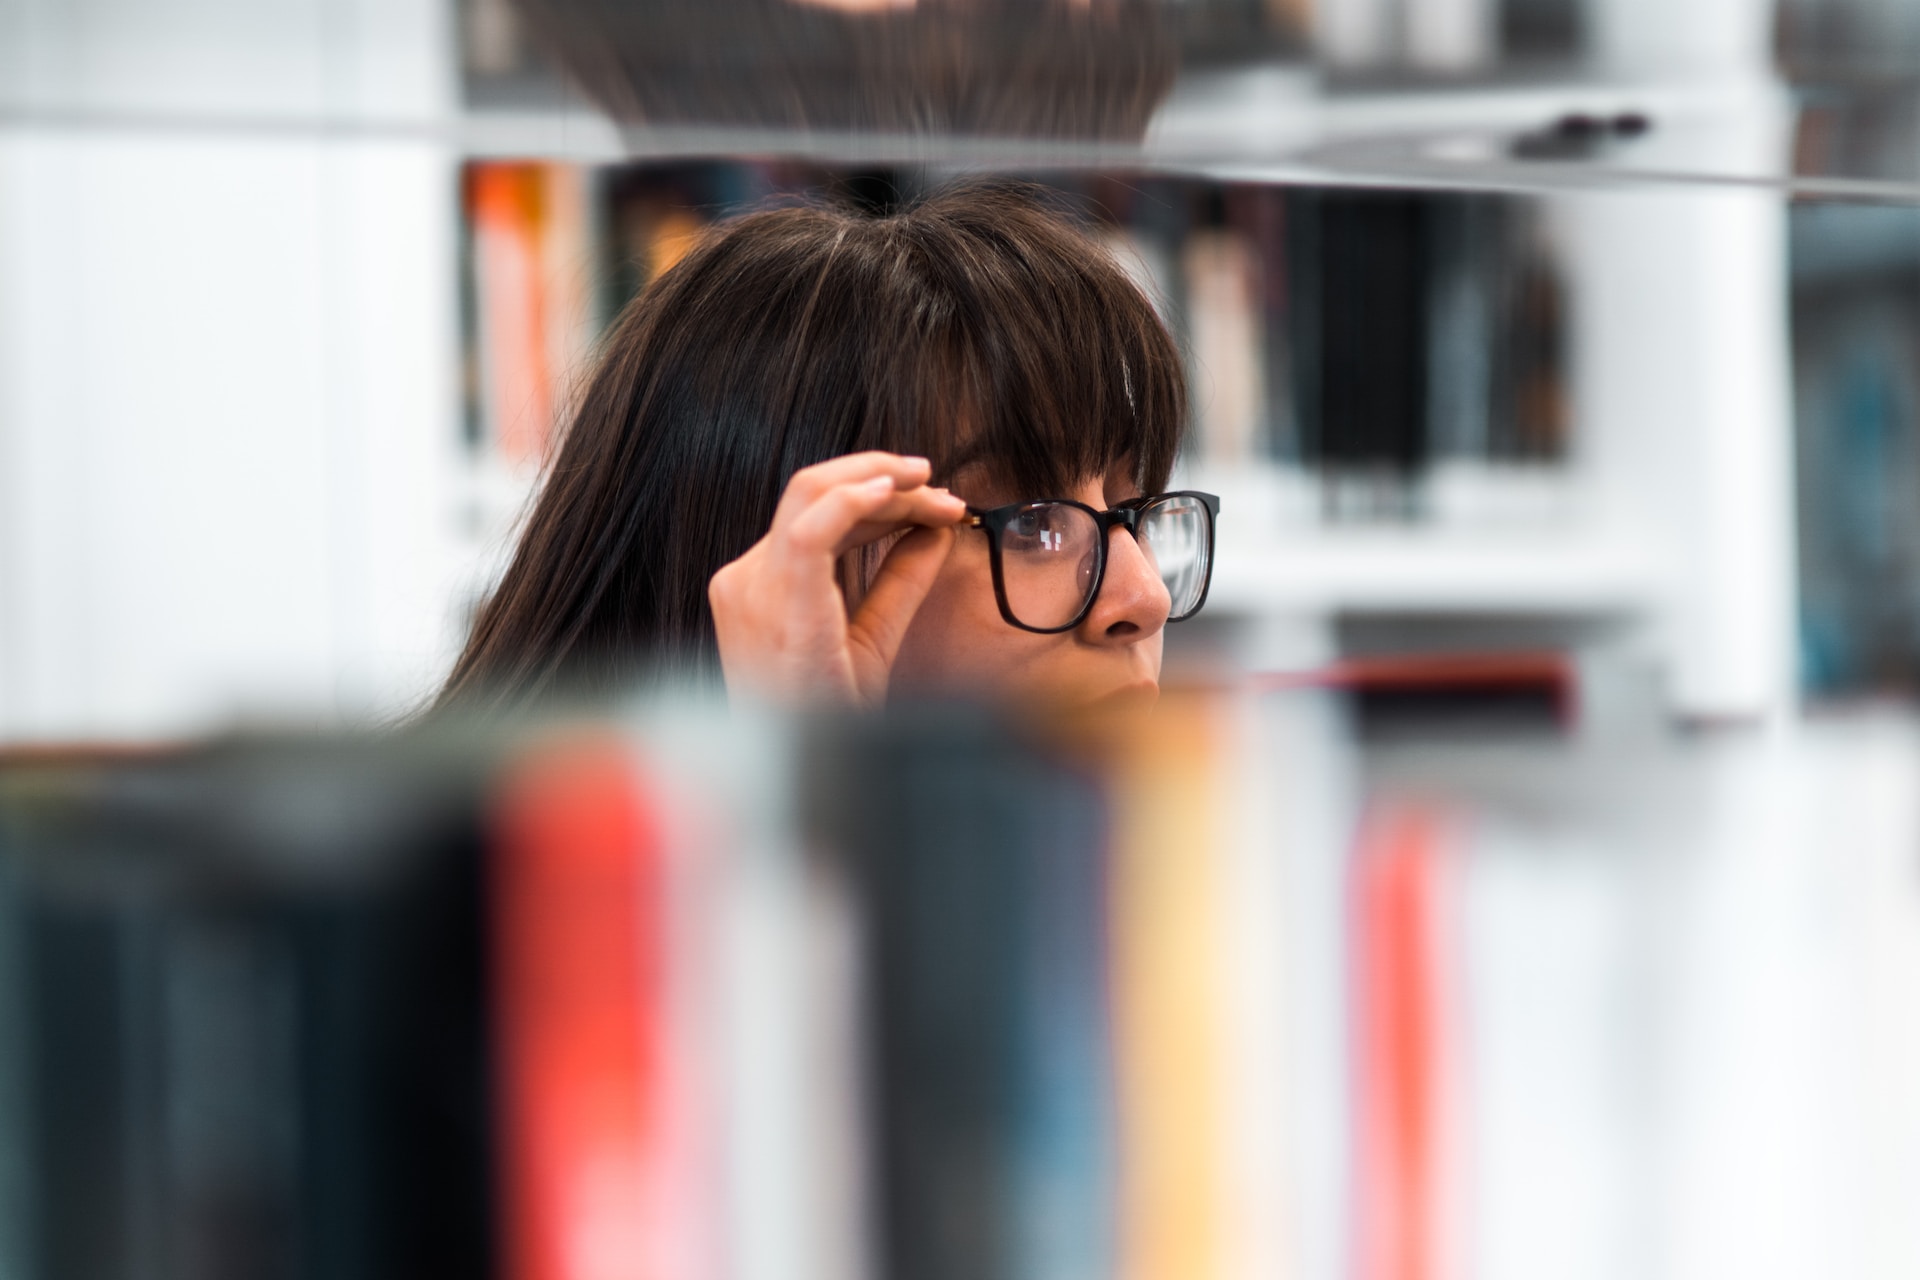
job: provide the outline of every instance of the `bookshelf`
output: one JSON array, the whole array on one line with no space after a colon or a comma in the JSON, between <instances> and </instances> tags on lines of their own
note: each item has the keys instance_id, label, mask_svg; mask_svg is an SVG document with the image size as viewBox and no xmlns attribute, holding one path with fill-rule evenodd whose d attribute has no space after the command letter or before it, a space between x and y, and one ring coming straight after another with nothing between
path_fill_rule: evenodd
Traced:
<instances>
[{"instance_id":1,"label":"bookshelf","mask_svg":"<svg viewBox=\"0 0 1920 1280\"><path fill-rule=\"evenodd\" d=\"M978 138L942 140L930 149L941 161L977 168L1131 168L1227 179L1538 191L1563 186L1732 183L1824 189L1817 175L1794 175L1784 153L1762 158L1740 144L1756 108L1776 116L1785 89L1771 73L1724 73L1703 78L1665 79L1605 74L1590 66L1562 76L1438 80L1333 79L1306 63L1275 68L1201 75L1180 82L1139 145ZM477 93L448 127L467 159L547 159L599 164L682 157L788 155L832 163L914 163L931 158L927 140L905 135L672 124L621 127L586 100L558 88L535 103ZM1643 114L1654 127L1630 146L1596 146L1584 153L1515 158L1507 150L1517 135L1546 130L1570 114L1602 119ZM1833 192L1866 194L1835 177Z\"/></svg>"},{"instance_id":2,"label":"bookshelf","mask_svg":"<svg viewBox=\"0 0 1920 1280\"><path fill-rule=\"evenodd\" d=\"M783 151L820 166L925 160L923 143L879 135L793 136L687 126L625 132L549 80L481 93L463 69L458 6L438 0L342 8L311 0L266 15L236 1L178 3L129 25L79 3L15 25L0 42L0 247L12 281L0 309L0 737L178 734L256 712L331 723L394 714L425 694L457 645L466 609L495 571L534 477L530 466L477 457L461 441L458 172L472 162L536 159L589 167ZM1434 72L1296 56L1258 70L1188 76L1141 148L973 143L941 149L943 168L1085 173L1113 166L1163 179L1268 186L1524 193L1543 213L1567 282L1576 440L1555 468L1428 476L1425 520L1322 521L1312 479L1284 459L1231 463L1229 518L1253 531L1224 556L1213 608L1258 627L1269 614L1320 627L1348 613L1515 612L1567 618L1629 618L1675 662L1682 704L1706 714L1789 704L1792 581L1767 566L1791 531L1784 393L1742 375L1778 358L1779 216L1748 190L1790 171L1782 91L1770 74L1733 62L1706 76L1629 74L1622 58ZM1655 121L1651 134L1602 157L1519 162L1503 148L1565 114L1640 112ZM88 492L87 478L114 458L140 459L141 479ZM1631 317L1658 293L1674 294L1673 322L1651 333ZM1670 454L1672 474L1646 475L1645 458Z\"/></svg>"},{"instance_id":3,"label":"bookshelf","mask_svg":"<svg viewBox=\"0 0 1920 1280\"><path fill-rule=\"evenodd\" d=\"M1085 992L1091 856L1036 890L1027 846L1057 850L1061 829L1116 833L1120 989L1142 1034L1112 1060L1132 1072L1131 1167L1148 1169L1128 1246L1174 1276L1205 1271L1153 1246L1216 1239L1241 1274L1372 1275L1351 1251L1396 1229L1368 1188L1463 1189L1486 1274L1811 1274L1854 1240L1870 1274L1915 1275L1908 1197L1920 1144L1913 1094L1915 764L1912 724L1815 722L1780 738L1354 749L1323 703L1273 701L1258 720L1194 720L1116 794L1120 821L1058 812L1060 759L935 731L913 750L875 739L837 778L953 818L913 825L969 890L893 881L867 917L817 878L797 814L832 754L723 717L611 726L615 793L648 778L681 819L667 824L692 920L689 972L729 984L692 1029L693 1081L712 1085L735 1195L668 1222L742 1240L751 1275L858 1275L873 1238L852 1196L859 1151L823 1167L824 1138L856 1134L860 922L893 921L875 980L1038 957L1019 990ZM99 0L0 12L0 737L172 738L252 712L330 723L390 713L432 686L531 489L535 460L466 442L460 373L461 166L477 161L563 161L586 172L774 147L767 136L687 129L626 138L594 113L530 96L513 108L460 105L447 6L160 0L139 27L116 28ZM1794 518L1780 176L1790 135L1771 81L1390 84L1287 68L1193 108L1256 102L1284 127L1205 157L1121 158L1162 181L1524 194L1565 281L1568 440L1549 458L1433 457L1419 484L1349 474L1331 485L1273 442L1201 451L1187 479L1223 494L1231 530L1207 615L1268 663L1325 661L1347 626L1391 623L1427 639L1525 621L1585 644L1629 643L1661 664L1670 713L1778 717L1793 704ZM51 1007L190 1018L208 991L216 1008L284 1009L279 939L363 998L431 1015L385 1020L398 1042L337 1037L338 1052L418 1051L480 1010L450 1000L444 972L386 967L358 929L288 936L287 898L236 888L224 851L238 813L276 877L369 865L375 832L446 783L428 760L353 741L337 757L223 747L181 773L130 772L107 840L79 820L45 865L127 854L128 831L215 832L194 855L228 914L156 894L128 903L118 869L57 888L103 922L89 986L44 969ZM400 1098L401 1125L363 1131L302 1110L302 1152L367 1136L370 1166L312 1161L342 1210L384 1224L428 1188L472 1196L453 1243L490 1239L481 1160L411 1126L437 1117L443 1091ZM164 1132L234 1153L221 1108L169 1111L130 1074L43 1073L85 1115L142 1135L134 1160L171 1161ZM136 1196L102 1203L96 1178L74 1192L88 1214L44 1221L62 1248L115 1242L135 1271L230 1200L158 1217ZM1563 112L1637 109L1657 117L1648 145L1590 161L1514 162L1496 144ZM1087 1164L1051 1170L1069 1194L1111 1174L1084 1131L1026 1150L1018 1207L1050 1209L1041 1157L1071 1146ZM391 912L403 884L374 877L357 906L397 931L481 888L434 879ZM893 998L906 1049L965 1072L951 1039L979 1024L914 1015L924 986ZM1021 1061L1037 1110L1084 1118L1083 1058L1040 1060ZM443 1219L406 1212L390 1238L318 1222L300 1244L386 1239L446 1261ZM269 1106L219 1073L248 1055L209 1051L167 1060L175 1086ZM952 163L1084 174L1115 156L981 147ZM1405 1100L1448 1067L1471 1073L1476 1105L1418 1120ZM973 1115L928 1114L936 1177L966 1174ZM244 1022L260 1060L317 1068L326 1059L266 1016ZM828 139L804 161L824 168L914 160L891 141ZM520 898L535 960L589 937ZM1104 1204L1085 1194L1020 1237L1034 1252ZM250 1150L260 1201L285 1193L288 1146ZM859 833L880 873L913 871L886 821ZM1916 260L1898 226L1846 270ZM1455 1169L1444 1120L1465 1116L1479 1163ZM390 1162L407 1142L434 1143L456 1168ZM1368 1115L1399 1136L1361 1155L1351 1125ZM981 1185L926 1184L920 1204L962 1205ZM0 1130L25 1126L13 1078L0 1081ZM1385 961L1391 972L1357 1002L1352 965ZM1461 935L1406 935L1457 904ZM597 780L575 757L546 776L563 788ZM1437 1029L1430 1054L1392 1036L1422 1021ZM1202 1161L1237 1172L1215 1183L1171 1176ZM269 963L223 966L237 935ZM988 1236L972 1231L947 1260L963 1270ZM714 1185L679 1165L656 1188ZM1033 1024L1086 1028L1053 1004ZM1015 920L1020 947L981 946Z\"/></svg>"},{"instance_id":4,"label":"bookshelf","mask_svg":"<svg viewBox=\"0 0 1920 1280\"><path fill-rule=\"evenodd\" d=\"M1781 368L1784 226L1774 197L1744 190L1571 191L1348 195L1234 166L1107 170L1010 165L1091 201L1138 199L1101 227L1160 297L1192 354L1197 440L1183 480L1224 495L1224 537L1210 614L1257 637L1278 625L1332 637L1345 617L1390 616L1408 621L1407 643L1420 644L1421 619L1504 618L1550 622L1580 643L1630 642L1666 672L1674 710L1696 716L1766 716L1792 707L1790 426ZM1415 219L1415 233L1470 245L1460 269L1479 291L1551 287L1552 351L1507 352L1513 320L1487 319L1465 341L1493 370L1481 386L1429 387L1413 469L1364 450L1402 446L1331 438L1302 379L1300 315L1330 291L1366 285L1364 276L1315 285L1295 276L1324 268L1325 246L1297 244L1297 236L1376 207ZM778 190L812 190L859 172L910 190L949 171L808 156L748 163L654 156L608 165L560 162L554 181L599 183L596 211L567 236L560 276L599 273L654 252L631 226L670 208L711 209ZM1255 262L1269 294L1278 275L1292 292L1211 324L1193 311L1194 271L1214 269L1214 216ZM534 470L503 471L481 447L472 526L494 548L525 503ZM1715 143L1741 142L1763 160L1778 123L1748 114ZM1547 360L1537 392L1558 408L1526 407L1500 381L1527 377L1526 359ZM542 228L527 242L533 255L552 253L553 232ZM1436 316L1424 341L1440 342L1453 311ZM1439 357L1431 344L1410 358L1423 365ZM1481 309L1521 304L1480 297ZM1331 638L1308 651L1338 652Z\"/></svg>"},{"instance_id":5,"label":"bookshelf","mask_svg":"<svg viewBox=\"0 0 1920 1280\"><path fill-rule=\"evenodd\" d=\"M423 1256L502 1276L687 1273L752 1277L1408 1274L1801 1277L1843 1258L1849 1276L1910 1277L1920 949L1911 871L1920 747L1910 716L1817 720L1772 743L1712 734L1605 742L1408 742L1356 751L1313 694L1171 702L1160 732L1113 744L1104 765L969 713L808 728L690 706L499 737L262 741L119 760L53 757L0 774L0 921L11 962L0 967L9 1048L0 1129L17 1180L7 1199L9 1260L108 1277L195 1270L213 1242L240 1240L263 1270L411 1277Z\"/></svg>"}]
</instances>

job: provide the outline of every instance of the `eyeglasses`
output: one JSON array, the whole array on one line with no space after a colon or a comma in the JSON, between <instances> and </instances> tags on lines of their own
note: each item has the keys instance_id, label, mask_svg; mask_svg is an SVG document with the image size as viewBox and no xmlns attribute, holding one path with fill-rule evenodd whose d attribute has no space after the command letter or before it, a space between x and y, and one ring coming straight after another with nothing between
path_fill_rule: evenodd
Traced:
<instances>
[{"instance_id":1,"label":"eyeglasses","mask_svg":"<svg viewBox=\"0 0 1920 1280\"><path fill-rule=\"evenodd\" d=\"M1065 632L1079 625L1091 610L1104 578L1111 530L1118 525L1131 533L1164 583L1171 599L1170 623L1195 615L1207 599L1213 557L1214 523L1219 507L1219 497L1193 490L1140 497L1103 512L1073 500L1055 499L1018 503L987 510L969 508L969 525L981 528L989 538L993 582L1002 618L1015 627L1039 633Z\"/></svg>"}]
</instances>

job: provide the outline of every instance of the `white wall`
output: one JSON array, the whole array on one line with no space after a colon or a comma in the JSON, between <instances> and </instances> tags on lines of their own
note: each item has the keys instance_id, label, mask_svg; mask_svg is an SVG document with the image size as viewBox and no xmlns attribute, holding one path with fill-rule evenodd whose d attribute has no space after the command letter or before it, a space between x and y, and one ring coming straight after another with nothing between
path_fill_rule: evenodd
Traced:
<instances>
[{"instance_id":1,"label":"white wall","mask_svg":"<svg viewBox=\"0 0 1920 1280\"><path fill-rule=\"evenodd\" d=\"M449 16L437 0L0 0L0 542L0 740L153 737L205 729L245 714L348 721L399 709L429 691L455 638L445 603L454 570L450 494L456 433L456 160L444 139L451 103Z\"/></svg>"}]
</instances>

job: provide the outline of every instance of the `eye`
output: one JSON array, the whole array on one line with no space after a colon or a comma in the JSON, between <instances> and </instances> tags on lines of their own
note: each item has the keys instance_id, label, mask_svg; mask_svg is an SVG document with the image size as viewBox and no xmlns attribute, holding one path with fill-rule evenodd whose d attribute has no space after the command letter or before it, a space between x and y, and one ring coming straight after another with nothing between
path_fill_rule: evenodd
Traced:
<instances>
[{"instance_id":1,"label":"eye","mask_svg":"<svg viewBox=\"0 0 1920 1280\"><path fill-rule=\"evenodd\" d=\"M1007 550L1023 552L1058 552L1066 549L1070 531L1068 518L1056 504L1040 504L1020 510L1005 526L1004 541Z\"/></svg>"}]
</instances>

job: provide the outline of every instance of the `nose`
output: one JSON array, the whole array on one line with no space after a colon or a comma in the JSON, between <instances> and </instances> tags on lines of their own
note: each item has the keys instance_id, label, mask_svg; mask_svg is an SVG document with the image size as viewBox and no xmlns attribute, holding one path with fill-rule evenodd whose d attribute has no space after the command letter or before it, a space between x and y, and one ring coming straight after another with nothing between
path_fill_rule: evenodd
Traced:
<instances>
[{"instance_id":1,"label":"nose","mask_svg":"<svg viewBox=\"0 0 1920 1280\"><path fill-rule=\"evenodd\" d=\"M1083 638L1099 644L1118 645L1136 643L1162 630L1170 614L1171 600L1166 587L1142 545L1123 528L1117 526L1110 531L1107 561L1103 581L1093 606L1080 628Z\"/></svg>"}]
</instances>

